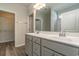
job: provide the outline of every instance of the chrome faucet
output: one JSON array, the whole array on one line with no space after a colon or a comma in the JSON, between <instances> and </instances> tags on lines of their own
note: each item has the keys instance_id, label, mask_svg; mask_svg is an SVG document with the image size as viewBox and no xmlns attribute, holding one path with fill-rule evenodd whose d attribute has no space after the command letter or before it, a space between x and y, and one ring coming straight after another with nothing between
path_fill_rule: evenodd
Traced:
<instances>
[{"instance_id":1,"label":"chrome faucet","mask_svg":"<svg viewBox=\"0 0 79 59\"><path fill-rule=\"evenodd\" d=\"M41 32L37 31L36 34L39 34Z\"/></svg>"},{"instance_id":2,"label":"chrome faucet","mask_svg":"<svg viewBox=\"0 0 79 59\"><path fill-rule=\"evenodd\" d=\"M62 30L59 34L59 36L65 37L66 35L67 34L63 31Z\"/></svg>"}]
</instances>

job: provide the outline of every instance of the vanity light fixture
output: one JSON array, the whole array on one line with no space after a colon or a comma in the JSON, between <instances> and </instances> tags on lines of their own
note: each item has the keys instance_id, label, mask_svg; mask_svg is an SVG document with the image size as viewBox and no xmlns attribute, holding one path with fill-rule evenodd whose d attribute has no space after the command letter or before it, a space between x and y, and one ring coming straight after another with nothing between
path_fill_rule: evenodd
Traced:
<instances>
[{"instance_id":1,"label":"vanity light fixture","mask_svg":"<svg viewBox=\"0 0 79 59\"><path fill-rule=\"evenodd\" d=\"M33 8L37 10L39 10L44 7L47 6L43 3L38 3L34 5Z\"/></svg>"}]
</instances>

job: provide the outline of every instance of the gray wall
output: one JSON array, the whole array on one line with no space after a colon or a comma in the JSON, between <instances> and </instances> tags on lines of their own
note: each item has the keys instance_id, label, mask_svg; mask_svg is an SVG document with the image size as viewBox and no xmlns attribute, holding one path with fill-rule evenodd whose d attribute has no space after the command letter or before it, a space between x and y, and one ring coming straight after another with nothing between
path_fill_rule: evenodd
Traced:
<instances>
[{"instance_id":1,"label":"gray wall","mask_svg":"<svg viewBox=\"0 0 79 59\"><path fill-rule=\"evenodd\" d=\"M51 15L50 16L50 11L44 14L43 15L43 30L46 31L50 31L50 21L51 23L50 19Z\"/></svg>"}]
</instances>

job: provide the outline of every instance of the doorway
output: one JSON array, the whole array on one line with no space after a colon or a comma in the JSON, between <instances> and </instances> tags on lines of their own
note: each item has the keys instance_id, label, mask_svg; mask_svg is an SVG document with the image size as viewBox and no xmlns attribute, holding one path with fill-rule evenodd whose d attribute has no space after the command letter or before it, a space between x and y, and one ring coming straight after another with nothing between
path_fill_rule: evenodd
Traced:
<instances>
[{"instance_id":1,"label":"doorway","mask_svg":"<svg viewBox=\"0 0 79 59\"><path fill-rule=\"evenodd\" d=\"M3 43L13 41L14 43L15 39L15 14L13 13L8 12L4 11L0 11L0 43Z\"/></svg>"}]
</instances>

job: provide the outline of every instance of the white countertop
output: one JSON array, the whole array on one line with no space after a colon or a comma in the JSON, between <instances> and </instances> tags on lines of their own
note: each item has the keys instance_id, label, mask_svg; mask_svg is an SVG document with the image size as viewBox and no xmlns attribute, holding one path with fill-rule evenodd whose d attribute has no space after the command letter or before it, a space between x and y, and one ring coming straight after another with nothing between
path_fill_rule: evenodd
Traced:
<instances>
[{"instance_id":1,"label":"white countertop","mask_svg":"<svg viewBox=\"0 0 79 59\"><path fill-rule=\"evenodd\" d=\"M50 35L39 33L40 34L34 33L27 33L27 35L35 36L38 37L43 38L47 40L55 41L56 42L61 43L75 47L79 48L79 37L65 36L67 37L60 37L57 35Z\"/></svg>"}]
</instances>

